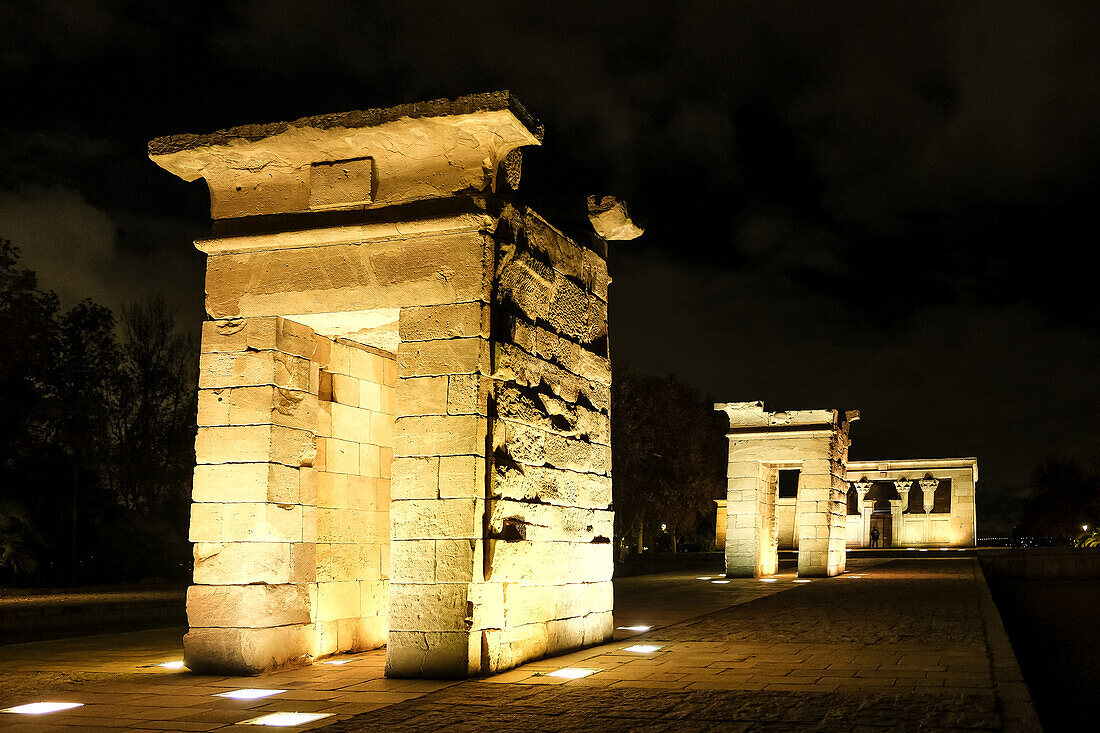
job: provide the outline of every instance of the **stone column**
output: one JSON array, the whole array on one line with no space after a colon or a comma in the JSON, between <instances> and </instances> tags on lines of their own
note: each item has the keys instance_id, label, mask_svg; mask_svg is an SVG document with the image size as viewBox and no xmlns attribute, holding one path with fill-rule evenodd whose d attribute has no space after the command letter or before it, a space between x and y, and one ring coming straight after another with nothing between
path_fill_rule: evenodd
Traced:
<instances>
[{"instance_id":1,"label":"stone column","mask_svg":"<svg viewBox=\"0 0 1100 733\"><path fill-rule=\"evenodd\" d=\"M909 494L912 487L913 481L909 480L902 478L894 481L895 488L900 498L900 508L901 516L898 521L901 528L904 528L904 513L908 510L909 502ZM901 543L901 534L895 534L895 543Z\"/></svg>"},{"instance_id":2,"label":"stone column","mask_svg":"<svg viewBox=\"0 0 1100 733\"><path fill-rule=\"evenodd\" d=\"M909 493L914 481L903 479L893 481L901 502L901 509L903 513L908 510Z\"/></svg>"},{"instance_id":3,"label":"stone column","mask_svg":"<svg viewBox=\"0 0 1100 733\"><path fill-rule=\"evenodd\" d=\"M873 483L867 481L861 481L854 484L858 495L858 502L857 506L861 516L861 547L868 547L870 544L870 518L873 511L873 501L868 502L866 496Z\"/></svg>"},{"instance_id":4,"label":"stone column","mask_svg":"<svg viewBox=\"0 0 1100 733\"><path fill-rule=\"evenodd\" d=\"M923 524L923 542L930 545L932 541L931 513L934 507L935 492L939 482L935 479L927 478L922 479L918 482L922 491L923 497L923 509L924 513Z\"/></svg>"},{"instance_id":5,"label":"stone column","mask_svg":"<svg viewBox=\"0 0 1100 733\"><path fill-rule=\"evenodd\" d=\"M900 542L902 527L902 501L898 498L889 500L891 510L892 530L892 545L897 546Z\"/></svg>"},{"instance_id":6,"label":"stone column","mask_svg":"<svg viewBox=\"0 0 1100 733\"><path fill-rule=\"evenodd\" d=\"M725 546L726 576L731 577L760 577L774 573L777 565L776 548L771 546L771 525L768 520L774 523L776 484L768 480L768 468L757 461L740 460L738 443L731 443L726 505L726 539Z\"/></svg>"},{"instance_id":7,"label":"stone column","mask_svg":"<svg viewBox=\"0 0 1100 733\"><path fill-rule=\"evenodd\" d=\"M311 329L274 317L205 322L203 329L199 384L198 429L190 531L195 556L194 581L187 594L188 632L184 638L184 662L193 670L250 675L309 659L314 651L312 598L316 587L311 526L315 526L313 498L317 487L314 474L317 370L310 365L315 345Z\"/></svg>"},{"instance_id":8,"label":"stone column","mask_svg":"<svg viewBox=\"0 0 1100 733\"><path fill-rule=\"evenodd\" d=\"M923 509L926 514L931 513L934 507L935 495L936 490L939 484L939 480L932 478L926 478L919 481L923 496Z\"/></svg>"}]
</instances>

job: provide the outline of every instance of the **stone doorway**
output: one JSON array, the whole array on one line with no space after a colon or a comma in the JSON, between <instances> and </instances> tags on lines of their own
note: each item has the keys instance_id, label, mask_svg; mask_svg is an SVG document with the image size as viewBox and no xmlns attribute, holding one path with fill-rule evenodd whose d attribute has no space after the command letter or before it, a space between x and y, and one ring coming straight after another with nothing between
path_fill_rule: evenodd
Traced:
<instances>
[{"instance_id":1,"label":"stone doorway","mask_svg":"<svg viewBox=\"0 0 1100 733\"><path fill-rule=\"evenodd\" d=\"M884 548L893 546L892 516L887 512L877 512L871 515L871 529L877 528L879 533L879 541L878 546Z\"/></svg>"}]
</instances>

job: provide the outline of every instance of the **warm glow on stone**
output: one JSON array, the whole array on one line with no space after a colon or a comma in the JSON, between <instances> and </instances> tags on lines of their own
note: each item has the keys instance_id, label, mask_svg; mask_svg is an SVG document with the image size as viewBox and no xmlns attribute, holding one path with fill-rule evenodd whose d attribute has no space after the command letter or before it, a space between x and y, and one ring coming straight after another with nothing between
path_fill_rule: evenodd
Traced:
<instances>
[{"instance_id":1,"label":"warm glow on stone","mask_svg":"<svg viewBox=\"0 0 1100 733\"><path fill-rule=\"evenodd\" d=\"M83 703L67 702L39 702L21 705L2 710L1 712L34 715L45 714L83 706Z\"/></svg>"},{"instance_id":2,"label":"warm glow on stone","mask_svg":"<svg viewBox=\"0 0 1100 733\"><path fill-rule=\"evenodd\" d=\"M275 712L245 721L240 724L280 727L289 727L302 725L331 716L331 713Z\"/></svg>"},{"instance_id":3,"label":"warm glow on stone","mask_svg":"<svg viewBox=\"0 0 1100 733\"><path fill-rule=\"evenodd\" d=\"M548 673L547 676L574 679L582 678L593 674L599 671L598 669L580 668L564 668Z\"/></svg>"},{"instance_id":4,"label":"warm glow on stone","mask_svg":"<svg viewBox=\"0 0 1100 733\"><path fill-rule=\"evenodd\" d=\"M246 689L240 689L217 694L216 696L227 697L225 698L248 700L257 699L267 697L286 692L286 690L248 688Z\"/></svg>"}]
</instances>

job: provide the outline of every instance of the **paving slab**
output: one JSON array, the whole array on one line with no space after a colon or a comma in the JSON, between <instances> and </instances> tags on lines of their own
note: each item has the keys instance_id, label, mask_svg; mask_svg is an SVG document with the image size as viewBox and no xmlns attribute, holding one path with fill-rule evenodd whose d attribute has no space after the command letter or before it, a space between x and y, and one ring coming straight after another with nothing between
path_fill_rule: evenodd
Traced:
<instances>
[{"instance_id":1,"label":"paving slab","mask_svg":"<svg viewBox=\"0 0 1100 733\"><path fill-rule=\"evenodd\" d=\"M225 730L266 712L323 712L330 716L296 730L320 728L334 733L375 729L536 730L1037 730L1031 706L985 584L974 560L865 560L851 563L852 572L836 578L801 582L789 571L769 582L684 573L616 580L616 626L652 626L648 633L619 628L613 643L533 662L489 678L469 681L385 680L385 650L340 657L341 665L322 664L255 677L206 676L156 666L180 658L182 629L161 629L0 647L0 708L38 700L84 702L84 707L36 717L0 714L1 730ZM270 697L244 701L215 696L236 687L286 690ZM549 674L566 666L598 670L578 680ZM655 650L627 651L633 645L652 645Z\"/></svg>"}]
</instances>

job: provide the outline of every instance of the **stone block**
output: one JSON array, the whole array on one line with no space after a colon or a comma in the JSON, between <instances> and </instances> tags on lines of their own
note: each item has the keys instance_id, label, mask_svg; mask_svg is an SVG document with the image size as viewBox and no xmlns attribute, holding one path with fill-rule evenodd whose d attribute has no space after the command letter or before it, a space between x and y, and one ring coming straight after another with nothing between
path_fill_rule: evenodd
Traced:
<instances>
[{"instance_id":1,"label":"stone block","mask_svg":"<svg viewBox=\"0 0 1100 733\"><path fill-rule=\"evenodd\" d=\"M196 502L192 507L192 516L190 538L192 542L302 542L302 507L298 505L281 505L266 503L202 504Z\"/></svg>"},{"instance_id":2,"label":"stone block","mask_svg":"<svg viewBox=\"0 0 1100 733\"><path fill-rule=\"evenodd\" d=\"M471 539L441 539L435 541L435 582L446 583L462 582L467 583L481 580L483 576L483 541Z\"/></svg>"},{"instance_id":3,"label":"stone block","mask_svg":"<svg viewBox=\"0 0 1100 733\"><path fill-rule=\"evenodd\" d=\"M257 351L273 350L309 359L313 358L317 347L312 328L279 317L259 317L261 318L205 321L202 325L202 353Z\"/></svg>"},{"instance_id":4,"label":"stone block","mask_svg":"<svg viewBox=\"0 0 1100 733\"><path fill-rule=\"evenodd\" d=\"M395 455L402 456L479 455L484 453L487 428L487 420L478 416L421 416L417 417L400 417L396 419L393 447Z\"/></svg>"},{"instance_id":5,"label":"stone block","mask_svg":"<svg viewBox=\"0 0 1100 733\"><path fill-rule=\"evenodd\" d=\"M390 545L391 579L399 583L434 583L436 576L436 567L435 540L394 540Z\"/></svg>"},{"instance_id":6,"label":"stone block","mask_svg":"<svg viewBox=\"0 0 1100 733\"><path fill-rule=\"evenodd\" d=\"M481 672L481 634L464 631L445 632L396 631L391 629L388 634L386 676L396 678L463 678Z\"/></svg>"},{"instance_id":7,"label":"stone block","mask_svg":"<svg viewBox=\"0 0 1100 733\"><path fill-rule=\"evenodd\" d=\"M466 630L467 605L467 585L462 583L414 584L391 582L389 586L389 623L392 631L446 632Z\"/></svg>"},{"instance_id":8,"label":"stone block","mask_svg":"<svg viewBox=\"0 0 1100 733\"><path fill-rule=\"evenodd\" d=\"M424 341L483 336L488 336L488 308L480 301L402 309L399 324L400 339L404 342Z\"/></svg>"},{"instance_id":9,"label":"stone block","mask_svg":"<svg viewBox=\"0 0 1100 733\"><path fill-rule=\"evenodd\" d=\"M472 414L487 415L488 396L492 385L492 381L478 374L466 374L462 375L452 375L448 378L447 413L453 415L467 415Z\"/></svg>"},{"instance_id":10,"label":"stone block","mask_svg":"<svg viewBox=\"0 0 1100 733\"><path fill-rule=\"evenodd\" d=\"M201 426L216 426L274 424L308 430L316 430L318 417L318 407L316 398L307 392L265 385L261 386L199 390L197 423Z\"/></svg>"},{"instance_id":11,"label":"stone block","mask_svg":"<svg viewBox=\"0 0 1100 733\"><path fill-rule=\"evenodd\" d=\"M361 609L360 600L360 586L358 581L351 580L343 581L317 582L317 592L316 620L321 622L352 618L359 618Z\"/></svg>"},{"instance_id":12,"label":"stone block","mask_svg":"<svg viewBox=\"0 0 1100 733\"><path fill-rule=\"evenodd\" d=\"M394 416L390 414L376 412L370 414L370 442L377 446L393 446L394 420Z\"/></svg>"},{"instance_id":13,"label":"stone block","mask_svg":"<svg viewBox=\"0 0 1100 733\"><path fill-rule=\"evenodd\" d=\"M476 373L488 368L489 360L489 341L479 337L444 340L401 343L398 350L398 369L403 377L432 376L444 376L454 374Z\"/></svg>"},{"instance_id":14,"label":"stone block","mask_svg":"<svg viewBox=\"0 0 1100 733\"><path fill-rule=\"evenodd\" d=\"M374 240L367 246L362 242L314 247L298 247L209 256L207 261L206 308L212 318L223 319L278 313L296 313L307 302L312 313L342 312L477 300L483 297L485 268L484 243L479 230L448 235Z\"/></svg>"},{"instance_id":15,"label":"stone block","mask_svg":"<svg viewBox=\"0 0 1100 733\"><path fill-rule=\"evenodd\" d=\"M201 674L253 675L308 663L310 659L312 627L309 623L268 628L192 628L183 638L185 664L192 671Z\"/></svg>"},{"instance_id":16,"label":"stone block","mask_svg":"<svg viewBox=\"0 0 1100 733\"><path fill-rule=\"evenodd\" d=\"M325 444L326 470L334 473L353 474L360 475L360 443L334 438L323 439Z\"/></svg>"},{"instance_id":17,"label":"stone block","mask_svg":"<svg viewBox=\"0 0 1100 733\"><path fill-rule=\"evenodd\" d=\"M199 363L199 389L215 389L248 386L272 385L286 389L308 391L310 384L310 363L308 359L274 351L248 351L244 352L221 352L200 354Z\"/></svg>"},{"instance_id":18,"label":"stone block","mask_svg":"<svg viewBox=\"0 0 1100 733\"><path fill-rule=\"evenodd\" d=\"M332 385L332 401L346 406L359 407L360 387L360 380L355 377L337 373L331 375Z\"/></svg>"},{"instance_id":19,"label":"stone block","mask_svg":"<svg viewBox=\"0 0 1100 733\"><path fill-rule=\"evenodd\" d=\"M477 498L484 497L486 480L485 471L485 460L482 456L463 455L461 456L443 456L439 460L438 494L440 498Z\"/></svg>"},{"instance_id":20,"label":"stone block","mask_svg":"<svg viewBox=\"0 0 1100 733\"><path fill-rule=\"evenodd\" d=\"M390 503L391 539L479 539L483 535L482 520L484 509L484 501L475 499L437 499L433 500L395 500Z\"/></svg>"},{"instance_id":21,"label":"stone block","mask_svg":"<svg viewBox=\"0 0 1100 733\"><path fill-rule=\"evenodd\" d=\"M255 542L243 543L197 542L193 545L194 567L194 583L202 585L233 584L240 585L255 583L282 584L293 582L291 567L291 545L287 543L265 543Z\"/></svg>"},{"instance_id":22,"label":"stone block","mask_svg":"<svg viewBox=\"0 0 1100 733\"><path fill-rule=\"evenodd\" d=\"M551 584L573 582L598 582L610 580L613 572L613 560L612 545L608 543L543 542L487 540L489 549L487 574L486 580L497 582L514 582Z\"/></svg>"},{"instance_id":23,"label":"stone block","mask_svg":"<svg viewBox=\"0 0 1100 733\"><path fill-rule=\"evenodd\" d=\"M377 384L384 383L385 368L384 363L385 359L380 354L364 349L355 348L351 353L351 373L361 379Z\"/></svg>"},{"instance_id":24,"label":"stone block","mask_svg":"<svg viewBox=\"0 0 1100 733\"><path fill-rule=\"evenodd\" d=\"M264 628L306 623L310 622L310 602L308 586L304 584L283 584L273 585L260 583L245 585L193 585L188 588L186 601L188 622L191 627L252 628Z\"/></svg>"},{"instance_id":25,"label":"stone block","mask_svg":"<svg viewBox=\"0 0 1100 733\"><path fill-rule=\"evenodd\" d=\"M348 475L328 472L319 472L317 480L317 497L315 503L316 507L337 508L348 508Z\"/></svg>"},{"instance_id":26,"label":"stone block","mask_svg":"<svg viewBox=\"0 0 1100 733\"><path fill-rule=\"evenodd\" d=\"M434 499L439 497L439 475L440 457L419 456L417 457L399 457L393 460L393 477L391 485L391 499Z\"/></svg>"},{"instance_id":27,"label":"stone block","mask_svg":"<svg viewBox=\"0 0 1100 733\"><path fill-rule=\"evenodd\" d=\"M331 435L336 438L363 443L370 442L371 419L372 415L371 411L335 402L331 404L332 430Z\"/></svg>"},{"instance_id":28,"label":"stone block","mask_svg":"<svg viewBox=\"0 0 1100 733\"><path fill-rule=\"evenodd\" d=\"M398 380L396 391L396 413L399 416L442 415L447 413L448 377L444 376L429 377L403 378Z\"/></svg>"},{"instance_id":29,"label":"stone block","mask_svg":"<svg viewBox=\"0 0 1100 733\"><path fill-rule=\"evenodd\" d=\"M361 476L375 478L379 477L381 472L381 450L377 445L367 444L361 444L359 448L359 453L360 461L358 471Z\"/></svg>"},{"instance_id":30,"label":"stone block","mask_svg":"<svg viewBox=\"0 0 1100 733\"><path fill-rule=\"evenodd\" d=\"M196 466L194 473L192 497L195 502L257 502L298 503L300 494L300 469L276 463L236 463L232 464L204 464Z\"/></svg>"},{"instance_id":31,"label":"stone block","mask_svg":"<svg viewBox=\"0 0 1100 733\"><path fill-rule=\"evenodd\" d=\"M360 379L360 389L359 406L364 409L370 410L375 412L382 411L382 395L383 385L366 380Z\"/></svg>"},{"instance_id":32,"label":"stone block","mask_svg":"<svg viewBox=\"0 0 1100 733\"><path fill-rule=\"evenodd\" d=\"M547 623L533 623L515 628L503 629L490 629L483 632L486 641L485 646L488 652L488 672L499 672L516 666L528 660L545 656L547 652Z\"/></svg>"},{"instance_id":33,"label":"stone block","mask_svg":"<svg viewBox=\"0 0 1100 733\"><path fill-rule=\"evenodd\" d=\"M199 427L196 440L196 458L198 464L248 463L278 463L293 467L311 466L317 452L313 432L275 425L248 426Z\"/></svg>"},{"instance_id":34,"label":"stone block","mask_svg":"<svg viewBox=\"0 0 1100 733\"><path fill-rule=\"evenodd\" d=\"M522 470L497 461L493 468L492 477L492 496L523 501L538 501L556 505L590 508L606 508L610 506L612 498L610 477L562 470L554 467L542 467L524 466Z\"/></svg>"}]
</instances>

